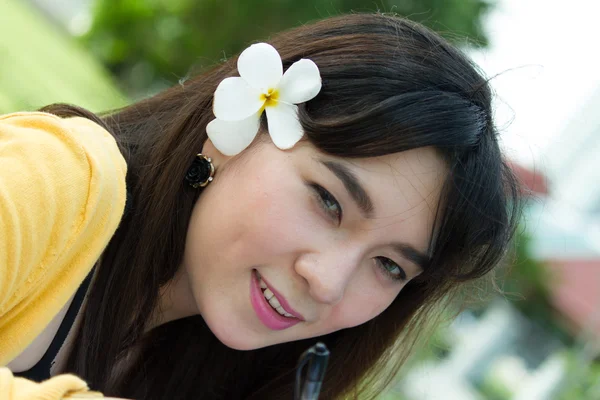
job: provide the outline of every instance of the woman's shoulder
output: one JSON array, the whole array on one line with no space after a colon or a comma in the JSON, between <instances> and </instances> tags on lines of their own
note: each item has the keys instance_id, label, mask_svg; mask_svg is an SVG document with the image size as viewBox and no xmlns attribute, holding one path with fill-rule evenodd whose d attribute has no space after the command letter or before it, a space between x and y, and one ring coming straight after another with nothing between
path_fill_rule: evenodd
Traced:
<instances>
[{"instance_id":1,"label":"woman's shoulder","mask_svg":"<svg viewBox=\"0 0 600 400\"><path fill-rule=\"evenodd\" d=\"M93 161L104 162L117 168L120 173L125 174L127 167L125 161L119 150L114 137L101 126L90 120L82 117L62 118L55 115L43 112L19 112L8 114L0 115L0 124L1 128L0 137L3 141L0 145L6 151L6 139L13 139L19 143L37 147L52 146L52 151L61 150L67 150L75 154L82 151L90 158L93 168Z\"/></svg>"},{"instance_id":2,"label":"woman's shoulder","mask_svg":"<svg viewBox=\"0 0 600 400\"><path fill-rule=\"evenodd\" d=\"M0 116L0 237L0 274L0 365L14 358L40 333L73 294L89 272L114 233L123 215L126 197L125 179L127 167L114 138L104 128L89 120L78 117L65 119L43 112L24 112Z\"/></svg>"}]
</instances>

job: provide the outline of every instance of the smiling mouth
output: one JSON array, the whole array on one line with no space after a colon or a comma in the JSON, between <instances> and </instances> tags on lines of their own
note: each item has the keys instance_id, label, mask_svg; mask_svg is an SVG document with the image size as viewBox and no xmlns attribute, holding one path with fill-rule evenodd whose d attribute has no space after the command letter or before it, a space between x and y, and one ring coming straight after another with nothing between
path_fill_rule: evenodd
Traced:
<instances>
[{"instance_id":1,"label":"smiling mouth","mask_svg":"<svg viewBox=\"0 0 600 400\"><path fill-rule=\"evenodd\" d=\"M286 311L275 294L270 290L268 286L262 278L260 274L257 270L256 273L260 286L262 292L265 299L274 310L281 315L288 318L297 318L292 314Z\"/></svg>"},{"instance_id":2,"label":"smiling mouth","mask_svg":"<svg viewBox=\"0 0 600 400\"><path fill-rule=\"evenodd\" d=\"M259 320L268 328L272 330L281 330L289 328L299 323L305 321L303 317L289 306L285 298L279 293L265 280L260 275L257 270L253 270L250 282L250 302ZM266 286L266 288L261 288L261 286Z\"/></svg>"}]
</instances>

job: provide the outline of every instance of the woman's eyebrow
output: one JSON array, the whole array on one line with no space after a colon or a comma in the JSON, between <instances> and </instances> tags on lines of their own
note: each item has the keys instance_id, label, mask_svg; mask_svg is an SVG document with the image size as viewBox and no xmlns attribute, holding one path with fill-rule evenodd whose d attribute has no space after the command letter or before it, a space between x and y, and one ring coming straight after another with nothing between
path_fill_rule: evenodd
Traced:
<instances>
[{"instance_id":1,"label":"woman's eyebrow","mask_svg":"<svg viewBox=\"0 0 600 400\"><path fill-rule=\"evenodd\" d=\"M342 183L352 199L359 209L364 218L372 218L375 213L373 202L371 198L354 173L345 165L337 161L318 159L319 162L330 170Z\"/></svg>"},{"instance_id":2,"label":"woman's eyebrow","mask_svg":"<svg viewBox=\"0 0 600 400\"><path fill-rule=\"evenodd\" d=\"M402 256L419 267L420 272L424 272L430 264L431 258L428 256L417 250L413 246L403 243L392 243L391 245L394 250Z\"/></svg>"}]
</instances>

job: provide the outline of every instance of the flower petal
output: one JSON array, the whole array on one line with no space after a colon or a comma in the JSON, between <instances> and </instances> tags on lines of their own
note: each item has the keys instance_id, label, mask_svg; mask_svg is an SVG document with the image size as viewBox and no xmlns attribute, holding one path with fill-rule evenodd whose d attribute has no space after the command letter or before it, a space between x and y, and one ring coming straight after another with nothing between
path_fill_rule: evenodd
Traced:
<instances>
[{"instance_id":1,"label":"flower petal","mask_svg":"<svg viewBox=\"0 0 600 400\"><path fill-rule=\"evenodd\" d=\"M315 97L320 91L322 86L320 73L316 64L312 61L308 59L301 59L290 66L283 76L279 84L279 100L293 104L297 104L305 102Z\"/></svg>"},{"instance_id":2,"label":"flower petal","mask_svg":"<svg viewBox=\"0 0 600 400\"><path fill-rule=\"evenodd\" d=\"M239 74L249 85L265 94L269 89L273 89L277 86L283 75L283 68L280 55L274 47L266 43L259 43L250 46L240 54L237 64Z\"/></svg>"},{"instance_id":3,"label":"flower petal","mask_svg":"<svg viewBox=\"0 0 600 400\"><path fill-rule=\"evenodd\" d=\"M291 149L302 137L304 132L298 118L298 113L296 105L279 102L276 106L266 107L268 126L268 130L274 144L281 149Z\"/></svg>"},{"instance_id":4,"label":"flower petal","mask_svg":"<svg viewBox=\"0 0 600 400\"><path fill-rule=\"evenodd\" d=\"M223 80L218 86L214 94L213 109L214 115L219 119L225 121L238 121L246 118L258 112L264 104L264 100L261 99L261 93L247 84L245 80L239 77L231 77Z\"/></svg>"},{"instance_id":5,"label":"flower petal","mask_svg":"<svg viewBox=\"0 0 600 400\"><path fill-rule=\"evenodd\" d=\"M224 155L231 156L238 154L252 143L259 129L260 123L260 114L256 113L245 119L237 121L225 121L218 119L211 121L206 128L207 133L214 146Z\"/></svg>"}]
</instances>

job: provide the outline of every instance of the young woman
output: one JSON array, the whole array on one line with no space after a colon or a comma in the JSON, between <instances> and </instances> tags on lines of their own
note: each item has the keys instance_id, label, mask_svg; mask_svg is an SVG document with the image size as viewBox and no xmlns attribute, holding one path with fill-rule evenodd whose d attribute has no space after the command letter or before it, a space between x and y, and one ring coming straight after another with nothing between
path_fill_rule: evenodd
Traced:
<instances>
[{"instance_id":1,"label":"young woman","mask_svg":"<svg viewBox=\"0 0 600 400\"><path fill-rule=\"evenodd\" d=\"M251 46L242 55L155 96L101 117L72 106L52 105L39 113L5 116L0 127L0 151L3 230L0 287L0 344L0 362L7 363L14 374L37 380L69 372L83 378L95 391L136 399L202 398L213 399L292 399L295 369L300 354L319 339L332 351L320 398L367 397L376 395L391 380L436 307L468 282L491 271L505 255L518 218L517 184L501 154L492 117L491 92L486 80L463 54L423 26L393 16L358 14L332 18L286 32L265 43Z\"/></svg>"}]
</instances>

